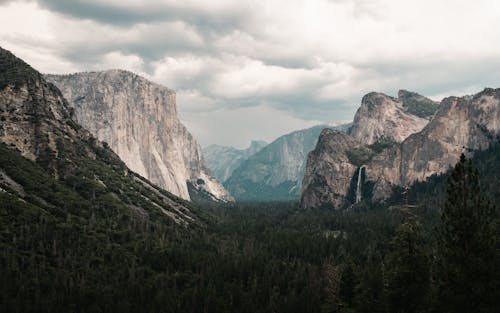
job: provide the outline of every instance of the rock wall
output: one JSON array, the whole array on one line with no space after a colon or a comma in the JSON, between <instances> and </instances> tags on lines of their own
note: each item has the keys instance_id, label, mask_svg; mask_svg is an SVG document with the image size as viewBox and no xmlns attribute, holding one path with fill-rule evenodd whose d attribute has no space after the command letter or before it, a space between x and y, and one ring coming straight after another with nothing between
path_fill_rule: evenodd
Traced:
<instances>
[{"instance_id":1,"label":"rock wall","mask_svg":"<svg viewBox=\"0 0 500 313\"><path fill-rule=\"evenodd\" d=\"M204 165L201 148L195 139L178 119L176 104L176 95L174 91L130 72L119 70L112 70L101 72L80 73L69 75L46 75L47 80L53 82L62 92L74 110L77 121L102 141L107 142L126 164L129 168L170 192L184 199L190 199L187 182L204 189L222 201L232 201L231 196Z\"/></svg>"}]
</instances>

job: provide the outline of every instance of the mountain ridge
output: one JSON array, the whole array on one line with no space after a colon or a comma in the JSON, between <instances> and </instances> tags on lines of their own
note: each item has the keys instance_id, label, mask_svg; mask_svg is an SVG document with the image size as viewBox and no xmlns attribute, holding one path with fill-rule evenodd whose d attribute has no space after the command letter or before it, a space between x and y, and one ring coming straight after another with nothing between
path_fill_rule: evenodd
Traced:
<instances>
[{"instance_id":1,"label":"mountain ridge","mask_svg":"<svg viewBox=\"0 0 500 313\"><path fill-rule=\"evenodd\" d=\"M462 152L470 155L470 151L486 149L492 142L492 138L500 132L500 89L487 88L473 96L457 97L450 97L443 99L430 121L419 131L412 133L400 142L384 142L382 135L371 145L355 138L356 142L350 149L344 149L343 154L349 161L345 167L364 167L364 176L357 175L364 180L358 184L357 179L352 171L345 174L342 167L338 168L328 162L328 151L335 148L327 144L319 145L310 155L311 160L308 164L302 192L302 206L307 207L330 205L338 209L355 203L351 201L337 201L346 199L348 193L352 193L352 187L358 185L368 187L371 200L376 201L382 201L390 196L395 186L406 186L416 181L422 181L434 174L442 173L455 164ZM340 179L346 178L351 181L340 185L330 184L321 187L311 184L327 174ZM336 142L338 134L326 133L322 135L330 138L319 139L320 143ZM319 154L324 154L324 158L315 158Z\"/></svg>"}]
</instances>

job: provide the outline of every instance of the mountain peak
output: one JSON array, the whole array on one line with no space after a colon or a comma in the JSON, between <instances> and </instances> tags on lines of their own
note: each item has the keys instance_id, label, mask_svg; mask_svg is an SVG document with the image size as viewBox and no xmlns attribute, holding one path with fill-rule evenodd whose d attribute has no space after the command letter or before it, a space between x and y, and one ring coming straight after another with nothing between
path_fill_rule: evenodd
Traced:
<instances>
[{"instance_id":1,"label":"mountain peak","mask_svg":"<svg viewBox=\"0 0 500 313\"><path fill-rule=\"evenodd\" d=\"M406 103L382 93L372 92L363 97L360 107L355 115L352 127L349 130L349 134L362 143L367 144L372 144L381 140L388 141L401 142L410 135L420 131L429 121L414 114L409 113L404 104ZM412 94L410 98L414 100L417 94ZM410 95L410 93L402 92L402 96Z\"/></svg>"},{"instance_id":2,"label":"mountain peak","mask_svg":"<svg viewBox=\"0 0 500 313\"><path fill-rule=\"evenodd\" d=\"M34 81L37 80L41 80L42 75L28 64L13 54L11 52L0 47L0 89L4 88L8 85L12 85L18 87L23 84L30 80Z\"/></svg>"}]
</instances>

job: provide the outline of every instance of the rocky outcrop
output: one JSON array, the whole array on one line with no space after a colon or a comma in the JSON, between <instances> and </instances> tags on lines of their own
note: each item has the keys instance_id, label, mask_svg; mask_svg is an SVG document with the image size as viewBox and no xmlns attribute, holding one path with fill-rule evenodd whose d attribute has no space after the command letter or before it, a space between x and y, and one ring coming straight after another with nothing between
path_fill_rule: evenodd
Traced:
<instances>
[{"instance_id":1,"label":"rocky outcrop","mask_svg":"<svg viewBox=\"0 0 500 313\"><path fill-rule=\"evenodd\" d=\"M349 151L353 149L364 149L360 143L352 137L342 132L336 131L329 129L324 129L321 133L315 149L309 154L301 191L301 202L304 207L319 207L323 205L330 205L336 208L340 208L346 204L352 179L358 167L353 165L348 156Z\"/></svg>"},{"instance_id":2,"label":"rocky outcrop","mask_svg":"<svg viewBox=\"0 0 500 313\"><path fill-rule=\"evenodd\" d=\"M321 125L306 129L297 131L280 137L246 160L236 169L228 180L224 184L229 191L237 200L252 201L263 201L268 200L272 201L291 200L296 200L300 198L300 193L302 180L306 166L307 154L314 149L318 140L318 137L322 130L330 126ZM330 127L344 130L348 128L348 124L335 127Z\"/></svg>"},{"instance_id":3,"label":"rocky outcrop","mask_svg":"<svg viewBox=\"0 0 500 313\"><path fill-rule=\"evenodd\" d=\"M224 182L229 178L235 169L251 156L260 151L267 143L263 141L252 141L248 149L236 149L236 148L218 145L211 145L203 148L203 154L206 164L219 181Z\"/></svg>"},{"instance_id":4,"label":"rocky outcrop","mask_svg":"<svg viewBox=\"0 0 500 313\"><path fill-rule=\"evenodd\" d=\"M400 94L405 97L401 99L393 98L381 93L372 92L364 96L360 107L357 111L354 118L353 124L348 133L363 144L372 144L380 140L386 141L401 142L412 134L420 131L428 122L428 120L408 112L403 100L406 100L406 103L410 103L410 98L413 102L412 103L418 102L415 96L410 96L408 92L401 91Z\"/></svg>"},{"instance_id":5,"label":"rocky outcrop","mask_svg":"<svg viewBox=\"0 0 500 313\"><path fill-rule=\"evenodd\" d=\"M80 73L69 75L47 75L46 78L57 86L68 100L75 113L76 120L99 139L107 143L131 169L168 191L184 199L190 199L187 182L210 193L216 198L223 201L229 201L233 199L204 165L201 147L180 121L177 116L176 95L174 91L130 72L119 70L101 72Z\"/></svg>"},{"instance_id":6,"label":"rocky outcrop","mask_svg":"<svg viewBox=\"0 0 500 313\"><path fill-rule=\"evenodd\" d=\"M467 154L473 151L486 149L500 132L500 89L487 89L473 96L447 98L442 101L440 108L431 121L421 132L411 135L399 145L387 150L375 156L367 166L367 179L376 182L374 196L375 200L386 198L389 189L387 185L408 185L415 181L423 181L432 174L444 172L458 161L459 157L462 152Z\"/></svg>"},{"instance_id":7,"label":"rocky outcrop","mask_svg":"<svg viewBox=\"0 0 500 313\"><path fill-rule=\"evenodd\" d=\"M430 121L421 131L411 134L399 143L391 143L385 146L373 145L359 146L360 142L367 144L379 141L378 137L393 133L386 130L381 136L382 130L375 125L371 128L376 135L365 134L371 138L365 141L354 138L352 142L344 139L341 145L336 138L340 135L327 133L321 135L327 138L320 138L317 148L310 154L303 185L302 204L305 208L323 205L330 205L337 208L347 205L346 198L352 190L353 166L358 168L364 164L365 181L374 187L371 192L372 200L380 201L391 195L393 185L405 186L417 181L422 181L434 174L444 172L458 161L460 154L487 148L500 133L500 89L486 89L476 95L459 98L451 97L444 99ZM323 178L332 172L337 176L337 181L327 181ZM339 163L335 164L331 161L330 152L334 154ZM360 119L353 124L353 129L362 129L357 123ZM381 102L379 94L369 94L376 97L376 101ZM343 173L349 177L338 178ZM364 132L354 132L358 136ZM345 145L350 144L350 149Z\"/></svg>"},{"instance_id":8,"label":"rocky outcrop","mask_svg":"<svg viewBox=\"0 0 500 313\"><path fill-rule=\"evenodd\" d=\"M48 162L53 162L49 156L58 154L57 139L64 137L72 137L89 138L90 134L77 125L72 119L72 112L60 91L54 86L43 79L42 75L21 60L17 58L7 51L0 48L0 133L1 141L17 149L24 157L33 161ZM52 172L56 172L56 166L45 164Z\"/></svg>"}]
</instances>

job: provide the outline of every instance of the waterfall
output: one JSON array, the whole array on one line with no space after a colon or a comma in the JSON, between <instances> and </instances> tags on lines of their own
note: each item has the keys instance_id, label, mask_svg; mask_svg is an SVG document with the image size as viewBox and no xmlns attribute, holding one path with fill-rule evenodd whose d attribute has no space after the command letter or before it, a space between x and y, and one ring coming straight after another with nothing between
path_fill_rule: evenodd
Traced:
<instances>
[{"instance_id":1,"label":"waterfall","mask_svg":"<svg viewBox=\"0 0 500 313\"><path fill-rule=\"evenodd\" d=\"M358 175L356 191L355 196L356 196L355 203L359 203L362 199L362 172L365 167L363 164L359 169L358 171Z\"/></svg>"}]
</instances>

